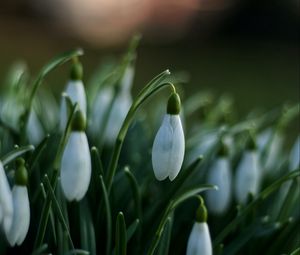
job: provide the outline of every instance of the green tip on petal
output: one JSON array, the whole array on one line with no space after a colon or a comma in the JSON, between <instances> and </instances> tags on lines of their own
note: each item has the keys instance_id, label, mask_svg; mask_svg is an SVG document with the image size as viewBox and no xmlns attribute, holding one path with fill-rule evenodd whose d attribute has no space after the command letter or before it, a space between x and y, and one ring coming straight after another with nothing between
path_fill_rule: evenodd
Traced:
<instances>
[{"instance_id":1,"label":"green tip on petal","mask_svg":"<svg viewBox=\"0 0 300 255\"><path fill-rule=\"evenodd\" d=\"M200 223L205 222L207 222L207 210L205 206L203 198L200 195L199 197L200 203L198 208L196 212L196 221Z\"/></svg>"},{"instance_id":2,"label":"green tip on petal","mask_svg":"<svg viewBox=\"0 0 300 255\"><path fill-rule=\"evenodd\" d=\"M217 155L220 157L227 157L229 154L229 149L228 147L223 140L224 139L221 139L220 144L220 145Z\"/></svg>"},{"instance_id":3,"label":"green tip on petal","mask_svg":"<svg viewBox=\"0 0 300 255\"><path fill-rule=\"evenodd\" d=\"M72 131L85 131L86 127L86 123L85 116L84 116L82 111L80 110L76 110L72 123Z\"/></svg>"},{"instance_id":4,"label":"green tip on petal","mask_svg":"<svg viewBox=\"0 0 300 255\"><path fill-rule=\"evenodd\" d=\"M257 149L257 146L255 136L254 131L249 130L247 143L246 145L246 149L253 151Z\"/></svg>"},{"instance_id":5,"label":"green tip on petal","mask_svg":"<svg viewBox=\"0 0 300 255\"><path fill-rule=\"evenodd\" d=\"M28 174L27 170L25 166L25 160L22 158L18 158L16 162L17 168L15 175L15 184L21 186L26 186L28 182Z\"/></svg>"},{"instance_id":6,"label":"green tip on petal","mask_svg":"<svg viewBox=\"0 0 300 255\"><path fill-rule=\"evenodd\" d=\"M74 59L73 63L71 68L70 75L71 80L82 80L83 76L83 69L82 65L79 61L78 59Z\"/></svg>"},{"instance_id":7,"label":"green tip on petal","mask_svg":"<svg viewBox=\"0 0 300 255\"><path fill-rule=\"evenodd\" d=\"M179 95L175 92L173 93L172 93L168 100L167 107L167 113L173 115L178 115L180 112L181 107L181 103Z\"/></svg>"}]
</instances>

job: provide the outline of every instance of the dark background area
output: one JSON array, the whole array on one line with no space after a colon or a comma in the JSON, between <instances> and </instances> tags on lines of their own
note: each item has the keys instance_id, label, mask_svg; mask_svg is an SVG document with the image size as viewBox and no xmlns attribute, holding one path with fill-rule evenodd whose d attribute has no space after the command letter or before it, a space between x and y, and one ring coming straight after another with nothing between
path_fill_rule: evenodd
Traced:
<instances>
[{"instance_id":1,"label":"dark background area","mask_svg":"<svg viewBox=\"0 0 300 255\"><path fill-rule=\"evenodd\" d=\"M89 20L88 15L80 17L77 25L71 26L72 15L63 19L53 13L60 5L49 7L49 1L45 1L48 5L36 7L35 1L3 1L0 5L0 77L2 82L10 64L19 59L25 60L32 74L36 74L43 64L60 52L79 46L85 49L85 55L82 60L85 66L86 78L95 69L103 58L110 55L119 56L126 48L128 40L135 31L143 32L143 39L138 51L137 69L135 83L135 88L142 86L156 74L167 68L173 71L187 71L190 75L190 81L187 86L186 92L187 96L198 90L211 90L219 94L228 93L234 96L240 113L247 111L254 107L269 108L287 101L295 102L299 100L299 1L249 1L221 1L213 1L212 5L205 6L204 1L191 1L198 7L181 15L182 8L171 4L156 8L148 18L134 25L122 36L107 41L102 38L115 38L117 33L113 29L101 37L101 27L111 23L100 22L97 18ZM63 87L67 78L67 67L63 67L51 74L47 80L47 84L59 89ZM95 32L83 34L76 30L86 26L86 20L99 28L100 38L95 38ZM115 26L124 21L120 19L115 22ZM101 3L97 6L101 9Z\"/></svg>"}]
</instances>

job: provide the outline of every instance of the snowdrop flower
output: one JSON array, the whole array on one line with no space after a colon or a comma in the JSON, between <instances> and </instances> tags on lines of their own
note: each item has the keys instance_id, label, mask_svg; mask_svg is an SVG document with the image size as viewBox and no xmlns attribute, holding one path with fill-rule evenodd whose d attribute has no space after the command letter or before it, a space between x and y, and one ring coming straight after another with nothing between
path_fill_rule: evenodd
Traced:
<instances>
[{"instance_id":1,"label":"snowdrop flower","mask_svg":"<svg viewBox=\"0 0 300 255\"><path fill-rule=\"evenodd\" d=\"M292 171L299 167L300 165L300 137L299 135L295 143L292 148L290 155L289 162L289 167L291 171Z\"/></svg>"},{"instance_id":2,"label":"snowdrop flower","mask_svg":"<svg viewBox=\"0 0 300 255\"><path fill-rule=\"evenodd\" d=\"M168 101L167 108L167 113L164 117L162 124L155 138L152 150L152 163L154 172L156 179L160 181L165 179L168 177L172 182L178 174L181 168L184 156L185 146L185 142L184 135L179 115L180 109L180 99L178 93L173 93L170 97Z\"/></svg>"},{"instance_id":3,"label":"snowdrop flower","mask_svg":"<svg viewBox=\"0 0 300 255\"><path fill-rule=\"evenodd\" d=\"M5 232L8 241L11 246L20 245L22 244L27 234L29 228L30 222L30 209L29 202L28 193L26 185L27 185L28 179L27 171L24 165L24 160L20 158L17 162L18 166L15 177L15 184L13 188L12 194L13 200L13 218L11 228Z\"/></svg>"},{"instance_id":4,"label":"snowdrop flower","mask_svg":"<svg viewBox=\"0 0 300 255\"><path fill-rule=\"evenodd\" d=\"M202 198L200 198L201 200L200 205L197 211L196 217L196 221L193 226L191 233L188 240L186 255L211 255L213 254L212 250L212 246L211 239L208 226L206 222L207 220L207 212L204 204Z\"/></svg>"},{"instance_id":5,"label":"snowdrop flower","mask_svg":"<svg viewBox=\"0 0 300 255\"><path fill-rule=\"evenodd\" d=\"M4 168L1 161L0 162L0 225L3 224L3 227L5 232L9 231L10 228L12 223L13 213L13 202L11 190L5 173Z\"/></svg>"},{"instance_id":6,"label":"snowdrop flower","mask_svg":"<svg viewBox=\"0 0 300 255\"><path fill-rule=\"evenodd\" d=\"M115 99L113 98L114 94L114 86L108 86L100 90L95 100L92 110L92 119L91 132L95 137L99 132L99 130L105 126L104 134L105 142L111 145L114 143L117 136L128 112L130 108L132 103L132 99L130 91L134 76L134 66L130 63L125 70L124 74L120 82L119 89ZM109 110L109 115L107 120L105 117ZM106 125L104 125L104 121L107 121ZM111 107L113 108L109 109L110 105ZM113 102L112 106L111 105L112 101Z\"/></svg>"},{"instance_id":7,"label":"snowdrop flower","mask_svg":"<svg viewBox=\"0 0 300 255\"><path fill-rule=\"evenodd\" d=\"M86 100L86 96L84 86L82 80L83 71L82 70L82 66L79 62L75 62L72 67L71 72L71 78L68 83L65 91L66 93L70 98L73 104L77 102L79 108L82 112L84 117L86 118L87 105ZM65 100L62 100L61 106L60 119L60 129L62 132L65 128L67 123L68 116L67 111L67 106Z\"/></svg>"},{"instance_id":8,"label":"snowdrop flower","mask_svg":"<svg viewBox=\"0 0 300 255\"><path fill-rule=\"evenodd\" d=\"M218 190L212 190L206 192L206 197L207 205L210 211L215 214L220 214L225 213L231 201L231 184L232 180L231 173L230 164L228 156L228 148L222 140L221 146L216 159L208 173L208 183L218 186Z\"/></svg>"},{"instance_id":9,"label":"snowdrop flower","mask_svg":"<svg viewBox=\"0 0 300 255\"><path fill-rule=\"evenodd\" d=\"M85 128L86 124L84 115L80 110L76 111L72 125L72 130L70 136L63 153L61 167L61 184L63 192L68 201L72 201L74 200L79 201L83 198L87 191L89 186L91 175L91 160L89 147L87 137L85 133Z\"/></svg>"},{"instance_id":10,"label":"snowdrop flower","mask_svg":"<svg viewBox=\"0 0 300 255\"><path fill-rule=\"evenodd\" d=\"M258 194L260 182L260 170L258 156L256 148L256 144L253 137L250 134L249 140L247 144L247 147L242 156L241 162L239 164L236 172L235 181L235 193L237 200L240 204L245 204L247 201L248 195L251 194L254 196Z\"/></svg>"},{"instance_id":11,"label":"snowdrop flower","mask_svg":"<svg viewBox=\"0 0 300 255\"><path fill-rule=\"evenodd\" d=\"M40 143L44 136L44 133L43 128L34 109L31 109L27 125L26 132L28 139L30 143L36 145Z\"/></svg>"}]
</instances>

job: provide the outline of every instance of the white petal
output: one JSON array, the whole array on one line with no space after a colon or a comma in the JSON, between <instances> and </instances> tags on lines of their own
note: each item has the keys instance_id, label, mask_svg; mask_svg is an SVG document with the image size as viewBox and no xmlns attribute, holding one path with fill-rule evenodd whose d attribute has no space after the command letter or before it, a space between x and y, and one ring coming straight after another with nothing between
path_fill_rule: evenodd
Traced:
<instances>
[{"instance_id":1,"label":"white petal","mask_svg":"<svg viewBox=\"0 0 300 255\"><path fill-rule=\"evenodd\" d=\"M104 119L109 107L111 100L113 100L113 91L112 87L106 87L108 88L101 89L94 99L93 105L91 111L91 122L88 126L89 130L93 136L95 136L101 132L104 132L100 129L104 127L103 124Z\"/></svg>"},{"instance_id":2,"label":"white petal","mask_svg":"<svg viewBox=\"0 0 300 255\"><path fill-rule=\"evenodd\" d=\"M26 130L27 135L30 143L36 145L42 141L44 134L43 128L34 110L32 109L30 112L29 118Z\"/></svg>"},{"instance_id":3,"label":"white petal","mask_svg":"<svg viewBox=\"0 0 300 255\"><path fill-rule=\"evenodd\" d=\"M0 206L0 224L1 226L3 215L2 208L1 207L1 203Z\"/></svg>"},{"instance_id":4,"label":"white petal","mask_svg":"<svg viewBox=\"0 0 300 255\"><path fill-rule=\"evenodd\" d=\"M75 200L79 201L83 198L87 191L89 186L91 175L91 161L89 147L86 135L84 132L72 132L70 136L65 149L62 157L61 172L61 181L62 189L64 193L66 198L70 201Z\"/></svg>"},{"instance_id":5,"label":"white petal","mask_svg":"<svg viewBox=\"0 0 300 255\"><path fill-rule=\"evenodd\" d=\"M72 80L68 82L67 87L65 92L70 98L73 104L74 103L78 103L78 106L86 118L87 105L86 100L86 96L83 84L81 80L75 81ZM62 131L64 130L67 123L67 117L68 119L67 112L66 103L64 99L62 99L60 117L61 122L60 125L60 130Z\"/></svg>"},{"instance_id":6,"label":"white petal","mask_svg":"<svg viewBox=\"0 0 300 255\"><path fill-rule=\"evenodd\" d=\"M270 143L269 149L267 153L266 159L264 163L264 169L266 172L267 173L271 173L277 170L278 170L278 168L279 164L278 164L280 157L283 144L283 137L281 134L277 133L275 133L271 138L271 145Z\"/></svg>"},{"instance_id":7,"label":"white petal","mask_svg":"<svg viewBox=\"0 0 300 255\"><path fill-rule=\"evenodd\" d=\"M30 210L29 203L28 194L26 186L21 186L15 185L12 192L13 194L13 203L14 207L13 220L12 225L10 230L7 234L6 232L7 239L11 246L18 245L22 244L27 234L29 228L30 220Z\"/></svg>"},{"instance_id":8,"label":"white petal","mask_svg":"<svg viewBox=\"0 0 300 255\"><path fill-rule=\"evenodd\" d=\"M217 159L209 171L208 176L208 183L218 186L218 190L212 190L206 192L206 202L210 212L217 214L221 214L225 212L230 204L231 198L231 178L232 180L229 161L227 158L222 157Z\"/></svg>"},{"instance_id":9,"label":"white petal","mask_svg":"<svg viewBox=\"0 0 300 255\"><path fill-rule=\"evenodd\" d=\"M155 138L152 150L152 163L155 176L158 180L163 180L169 176L171 181L176 177L179 172L182 165L183 160L184 156L184 136L181 124L180 117L177 115L172 115L166 114L164 118L163 122Z\"/></svg>"},{"instance_id":10,"label":"white petal","mask_svg":"<svg viewBox=\"0 0 300 255\"><path fill-rule=\"evenodd\" d=\"M198 223L196 222L193 226L192 231L189 237L187 246L187 250L186 255L212 255L212 247L210 235L207 223Z\"/></svg>"},{"instance_id":11,"label":"white petal","mask_svg":"<svg viewBox=\"0 0 300 255\"><path fill-rule=\"evenodd\" d=\"M1 161L0 162L0 202L2 214L2 218L4 226L4 230L7 231L10 229L12 223L13 211L13 202L11 190Z\"/></svg>"},{"instance_id":12,"label":"white petal","mask_svg":"<svg viewBox=\"0 0 300 255\"><path fill-rule=\"evenodd\" d=\"M300 166L300 137L299 135L294 145L293 146L292 150L290 154L289 165L290 170L292 171L296 169L296 168Z\"/></svg>"},{"instance_id":13,"label":"white petal","mask_svg":"<svg viewBox=\"0 0 300 255\"><path fill-rule=\"evenodd\" d=\"M260 175L261 175L259 167L258 157L256 151L245 151L243 155L242 159L238 167L236 172L235 183L235 194L238 202L242 204L244 204L246 201L249 193L251 193L255 196L258 192L260 180Z\"/></svg>"},{"instance_id":14,"label":"white petal","mask_svg":"<svg viewBox=\"0 0 300 255\"><path fill-rule=\"evenodd\" d=\"M132 103L132 99L130 94L126 92L122 91L121 92L117 97L114 102L110 113L105 131L105 140L108 144L112 144L114 143L117 136L123 123L130 108Z\"/></svg>"}]
</instances>

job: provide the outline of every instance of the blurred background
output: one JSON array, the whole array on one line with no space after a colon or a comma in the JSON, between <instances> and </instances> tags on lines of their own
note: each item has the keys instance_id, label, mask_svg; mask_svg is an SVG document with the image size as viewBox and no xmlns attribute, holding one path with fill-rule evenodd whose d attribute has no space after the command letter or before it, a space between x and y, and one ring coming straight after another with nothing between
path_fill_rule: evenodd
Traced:
<instances>
[{"instance_id":1,"label":"blurred background","mask_svg":"<svg viewBox=\"0 0 300 255\"><path fill-rule=\"evenodd\" d=\"M135 32L143 33L143 39L138 51L137 69L134 87L142 87L151 77L168 68L172 71L187 71L190 78L186 91L187 96L198 90L211 90L219 94L226 92L234 96L239 114L248 111L254 107L270 108L286 101L299 102L299 0L293 0L182 0L92 0L79 1L69 0L2 0L0 4L0 76L1 84L11 64L20 59L25 60L33 76L52 57L65 50L80 46L86 51L82 60L86 68L86 78L92 73L106 56L118 56L126 49L128 41ZM60 89L64 88L68 72L63 67L48 76L47 83Z\"/></svg>"}]
</instances>

